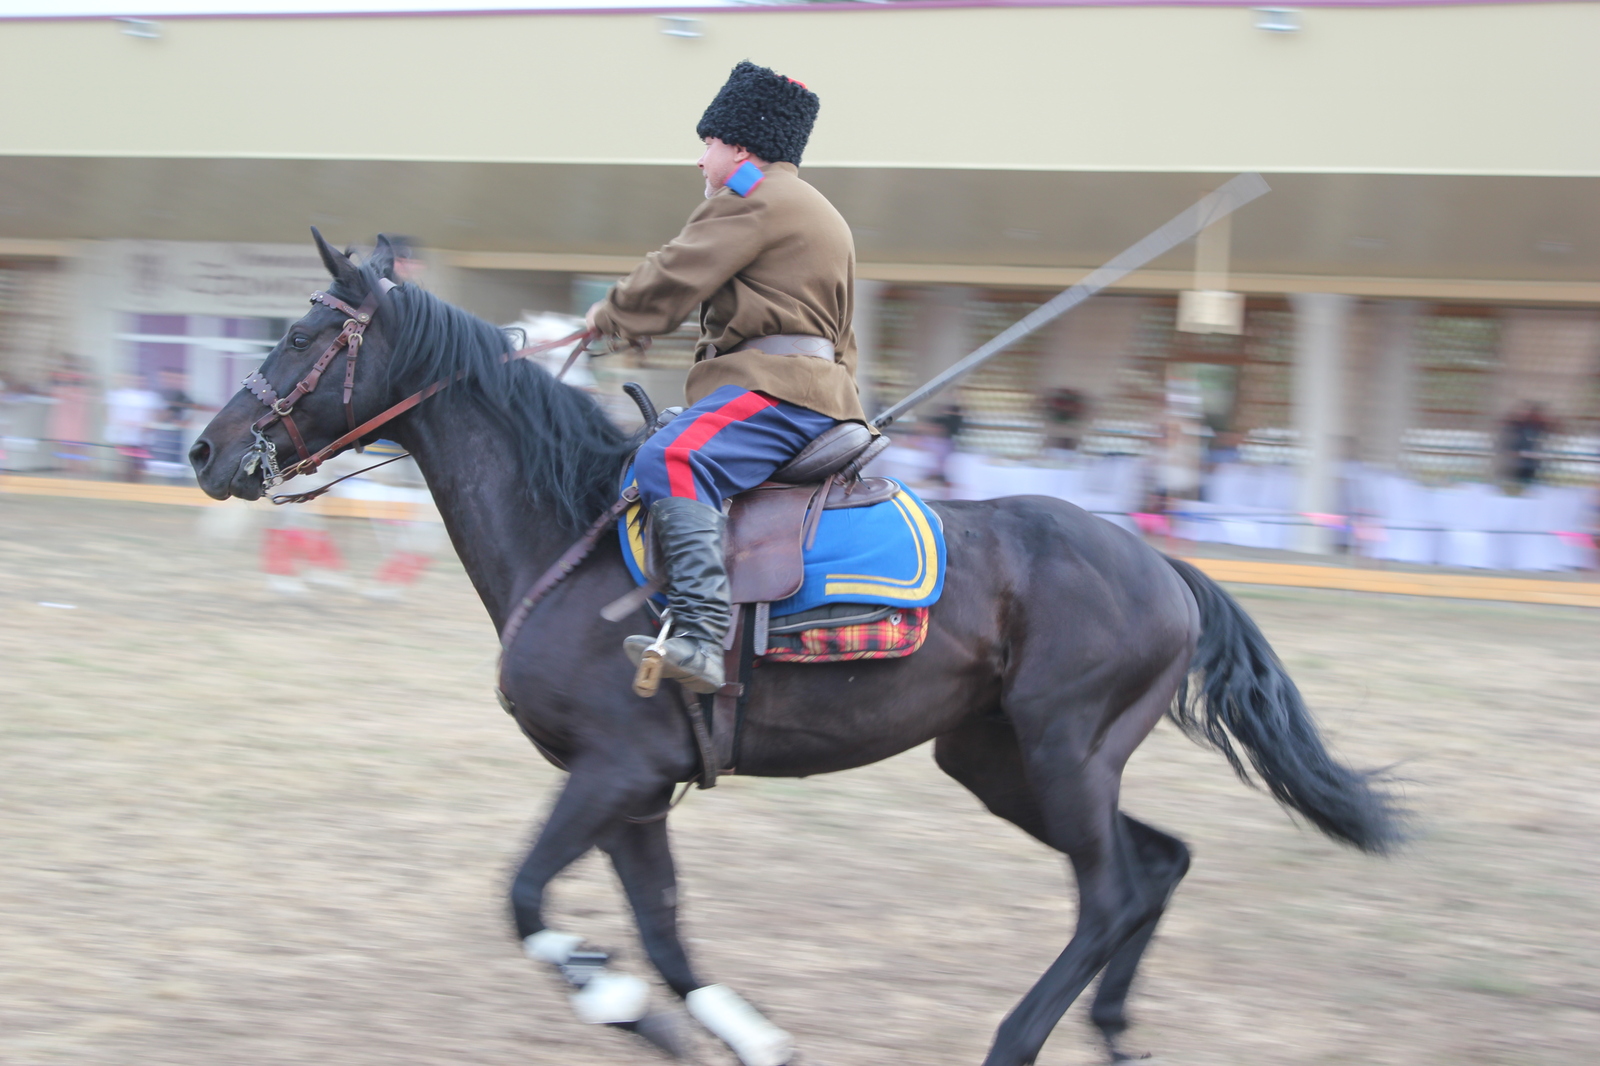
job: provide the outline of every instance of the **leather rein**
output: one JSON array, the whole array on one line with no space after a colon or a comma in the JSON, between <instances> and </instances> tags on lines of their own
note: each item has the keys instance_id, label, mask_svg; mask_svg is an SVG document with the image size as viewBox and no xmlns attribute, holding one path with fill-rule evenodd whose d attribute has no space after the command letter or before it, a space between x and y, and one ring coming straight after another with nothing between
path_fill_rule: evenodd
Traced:
<instances>
[{"instance_id":1,"label":"leather rein","mask_svg":"<svg viewBox=\"0 0 1600 1066\"><path fill-rule=\"evenodd\" d=\"M361 439L462 378L464 372L428 385L357 426L352 403L356 365L367 329L384 295L397 286L387 279L380 279L380 290L369 294L358 309L323 291L313 292L310 301L342 312L348 317L339 334L288 394L280 398L258 367L241 385L270 410L250 426L254 440L241 459L241 467L248 475L264 464L266 487L271 488L297 475L314 473L326 460L353 443L361 451ZM340 351L347 351L342 399L349 431L312 453L293 419L294 406L318 387L326 370ZM561 338L532 345L504 355L505 360L540 354L573 343L573 348L556 377L560 381L599 334L585 328ZM306 492L271 495L273 504L302 503L317 498L338 483L410 455L404 452ZM299 454L296 462L280 469L276 459L277 448L264 432L280 420Z\"/></svg>"}]
</instances>

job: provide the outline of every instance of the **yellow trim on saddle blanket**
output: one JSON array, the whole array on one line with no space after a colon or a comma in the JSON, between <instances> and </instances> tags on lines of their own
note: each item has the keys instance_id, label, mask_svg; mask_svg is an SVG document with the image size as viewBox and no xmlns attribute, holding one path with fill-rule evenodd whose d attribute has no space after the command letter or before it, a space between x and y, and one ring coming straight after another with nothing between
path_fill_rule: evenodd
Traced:
<instances>
[{"instance_id":1,"label":"yellow trim on saddle blanket","mask_svg":"<svg viewBox=\"0 0 1600 1066\"><path fill-rule=\"evenodd\" d=\"M910 528L917 553L917 570L913 577L906 579L895 579L874 575L846 574L828 574L824 589L826 595L859 595L868 597L870 602L887 602L916 600L927 596L938 582L937 541L921 508L908 504L902 491L890 498Z\"/></svg>"},{"instance_id":2,"label":"yellow trim on saddle blanket","mask_svg":"<svg viewBox=\"0 0 1600 1066\"><path fill-rule=\"evenodd\" d=\"M825 575L824 595L862 597L864 602L891 603L921 600L928 596L939 581L938 541L924 511L908 499L903 489L884 502L892 502L907 526L916 555L917 566L914 575L903 580L879 575L843 573ZM642 505L636 502L625 513L628 551L639 573L645 573L645 546L643 538Z\"/></svg>"}]
</instances>

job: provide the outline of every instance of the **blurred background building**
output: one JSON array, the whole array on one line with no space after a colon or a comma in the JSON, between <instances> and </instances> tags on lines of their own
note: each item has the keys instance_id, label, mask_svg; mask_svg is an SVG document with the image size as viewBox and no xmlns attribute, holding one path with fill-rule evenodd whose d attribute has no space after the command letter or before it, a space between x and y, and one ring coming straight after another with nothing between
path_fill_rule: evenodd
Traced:
<instances>
[{"instance_id":1,"label":"blurred background building","mask_svg":"<svg viewBox=\"0 0 1600 1066\"><path fill-rule=\"evenodd\" d=\"M108 393L154 392L156 412L219 406L326 278L305 233L313 223L335 242L366 243L379 231L417 235L434 290L495 322L582 311L645 253L674 235L701 195L692 126L733 63L749 57L808 83L824 102L803 171L851 221L859 250L857 328L868 411L884 406L1240 170L1263 171L1275 193L998 358L903 426L894 471L956 496L1052 491L1114 516L1166 507L1189 538L1479 566L1584 566L1600 448L1600 75L1588 52L1600 35L1600 3L1307 3L1292 9L1227 4L932 2L278 17L22 18L0 24L0 356L7 469L92 465L94 452L58 443L76 426L90 445L107 442ZM623 365L594 365L602 389L633 377L670 403L690 362L692 328ZM150 440L152 463L181 455Z\"/></svg>"}]
</instances>

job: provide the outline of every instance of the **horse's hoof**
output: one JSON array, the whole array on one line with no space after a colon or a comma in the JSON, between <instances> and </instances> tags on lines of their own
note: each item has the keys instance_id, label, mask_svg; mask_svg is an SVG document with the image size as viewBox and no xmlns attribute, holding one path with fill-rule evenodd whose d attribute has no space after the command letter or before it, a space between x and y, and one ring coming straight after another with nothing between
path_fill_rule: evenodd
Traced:
<instances>
[{"instance_id":1,"label":"horse's hoof","mask_svg":"<svg viewBox=\"0 0 1600 1066\"><path fill-rule=\"evenodd\" d=\"M682 1016L678 1011L651 1011L635 1022L613 1023L614 1027L632 1032L672 1058L682 1060L690 1057L688 1033Z\"/></svg>"}]
</instances>

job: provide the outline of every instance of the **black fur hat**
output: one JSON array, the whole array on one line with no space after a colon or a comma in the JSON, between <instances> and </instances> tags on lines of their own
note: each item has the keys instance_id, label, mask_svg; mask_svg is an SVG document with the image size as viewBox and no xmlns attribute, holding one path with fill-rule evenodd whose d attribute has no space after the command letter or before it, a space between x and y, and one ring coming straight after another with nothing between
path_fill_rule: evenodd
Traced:
<instances>
[{"instance_id":1,"label":"black fur hat","mask_svg":"<svg viewBox=\"0 0 1600 1066\"><path fill-rule=\"evenodd\" d=\"M798 165L820 107L819 97L800 83L746 60L737 65L700 120L696 130L699 138L715 137L728 144L741 147L767 162L788 162Z\"/></svg>"}]
</instances>

